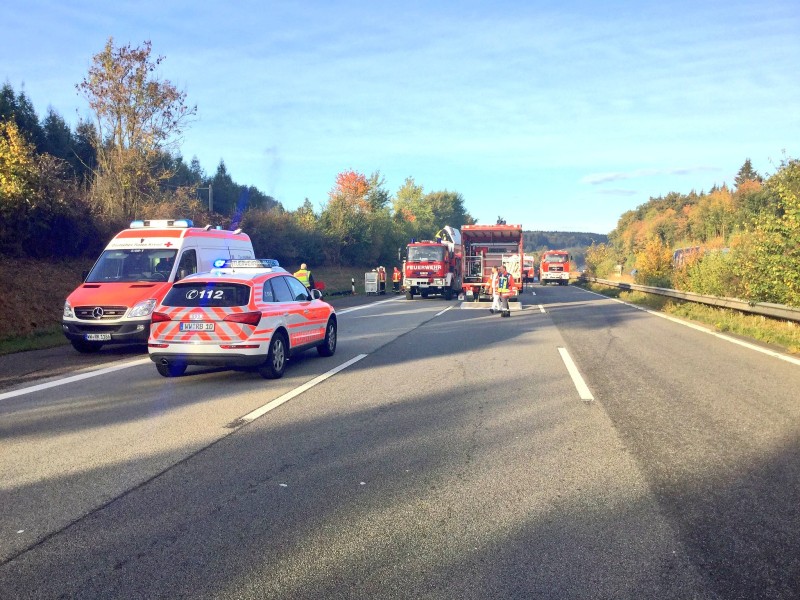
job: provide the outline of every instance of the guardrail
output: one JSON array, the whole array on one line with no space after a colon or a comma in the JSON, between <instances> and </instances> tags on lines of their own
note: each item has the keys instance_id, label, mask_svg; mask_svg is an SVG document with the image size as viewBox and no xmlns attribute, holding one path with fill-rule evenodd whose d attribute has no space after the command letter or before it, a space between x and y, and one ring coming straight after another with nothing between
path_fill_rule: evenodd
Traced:
<instances>
[{"instance_id":1,"label":"guardrail","mask_svg":"<svg viewBox=\"0 0 800 600\"><path fill-rule=\"evenodd\" d=\"M726 308L758 315L785 320L800 322L800 308L770 303L752 302L736 299L704 295L692 292L687 292L666 288L654 287L608 280L582 275L582 280L627 290L632 290L679 299L686 301L700 303L722 308Z\"/></svg>"}]
</instances>

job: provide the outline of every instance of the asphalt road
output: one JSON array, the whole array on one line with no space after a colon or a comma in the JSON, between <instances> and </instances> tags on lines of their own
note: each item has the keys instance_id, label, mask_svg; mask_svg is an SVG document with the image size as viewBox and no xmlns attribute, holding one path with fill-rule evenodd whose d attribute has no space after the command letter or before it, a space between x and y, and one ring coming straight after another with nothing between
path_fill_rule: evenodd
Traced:
<instances>
[{"instance_id":1,"label":"asphalt road","mask_svg":"<svg viewBox=\"0 0 800 600\"><path fill-rule=\"evenodd\" d=\"M19 395L0 392L0 598L796 598L800 592L800 451L800 366L573 287L534 287L510 319L438 299L408 301L391 297L364 306L340 307L340 344L335 357L324 359L310 351L292 363L284 379L268 382L251 373L193 368L183 377L165 381L141 355L114 357L109 372L59 385ZM563 356L573 360L581 379L575 384ZM263 406L276 408L251 421L247 415ZM581 380L594 400L581 400ZM318 377L350 362L348 366L324 379ZM41 382L35 371L24 385Z\"/></svg>"}]
</instances>

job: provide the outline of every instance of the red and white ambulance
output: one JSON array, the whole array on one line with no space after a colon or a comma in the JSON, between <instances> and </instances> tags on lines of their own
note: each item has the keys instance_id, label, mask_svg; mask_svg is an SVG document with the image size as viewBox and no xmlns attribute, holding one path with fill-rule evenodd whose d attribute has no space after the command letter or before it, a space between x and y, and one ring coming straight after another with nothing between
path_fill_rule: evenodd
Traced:
<instances>
[{"instance_id":1,"label":"red and white ambulance","mask_svg":"<svg viewBox=\"0 0 800 600\"><path fill-rule=\"evenodd\" d=\"M134 221L111 240L80 286L69 295L64 306L62 321L63 332L75 349L81 352L95 352L105 344L146 344L148 340L152 313L155 307L164 297L174 282L196 272L210 270L217 259L247 259L255 256L250 238L240 230L230 231L208 226L201 228L194 227L189 219Z\"/></svg>"}]
</instances>

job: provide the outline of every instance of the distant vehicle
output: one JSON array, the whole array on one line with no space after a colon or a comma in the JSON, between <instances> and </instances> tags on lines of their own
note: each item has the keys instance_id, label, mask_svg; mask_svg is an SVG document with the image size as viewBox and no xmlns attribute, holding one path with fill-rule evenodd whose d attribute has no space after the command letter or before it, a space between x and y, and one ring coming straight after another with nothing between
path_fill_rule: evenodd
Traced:
<instances>
[{"instance_id":1,"label":"distant vehicle","mask_svg":"<svg viewBox=\"0 0 800 600\"><path fill-rule=\"evenodd\" d=\"M174 285L154 311L148 346L149 355L162 377L182 376L190 364L234 368L254 368L266 379L282 378L289 358L315 346L321 356L333 356L337 343L337 318L333 307L321 299L321 291L310 289L272 260L253 259L221 261L209 272L189 276Z\"/></svg>"},{"instance_id":2,"label":"distant vehicle","mask_svg":"<svg viewBox=\"0 0 800 600\"><path fill-rule=\"evenodd\" d=\"M488 285L491 277L491 268L505 266L514 279L512 300L517 300L522 291L524 283L522 275L523 255L523 237L521 225L464 225L461 232L464 249L463 260L463 292L468 300L492 300Z\"/></svg>"},{"instance_id":3,"label":"distant vehicle","mask_svg":"<svg viewBox=\"0 0 800 600\"><path fill-rule=\"evenodd\" d=\"M196 272L209 270L216 259L254 258L254 251L250 238L239 230L229 231L211 227L195 228L190 220L182 219L165 220L139 220L131 222L130 227L118 233L109 243L85 278L84 282L67 297L63 310L62 325L63 332L76 350L83 353L96 352L105 344L147 344L152 311L174 282Z\"/></svg>"},{"instance_id":4,"label":"distant vehicle","mask_svg":"<svg viewBox=\"0 0 800 600\"><path fill-rule=\"evenodd\" d=\"M570 277L572 256L565 250L549 250L542 254L540 262L539 277L541 285L545 285L551 282L561 285L568 285Z\"/></svg>"},{"instance_id":5,"label":"distant vehicle","mask_svg":"<svg viewBox=\"0 0 800 600\"><path fill-rule=\"evenodd\" d=\"M406 258L403 264L403 286L406 292L406 298L410 300L416 295L426 298L430 295L441 295L448 301L461 290L462 281L461 274L462 247L460 231L446 225L437 234L435 240L414 241L406 246Z\"/></svg>"},{"instance_id":6,"label":"distant vehicle","mask_svg":"<svg viewBox=\"0 0 800 600\"><path fill-rule=\"evenodd\" d=\"M524 283L534 283L538 277L538 268L535 257L531 255L525 254L523 258L522 278Z\"/></svg>"}]
</instances>

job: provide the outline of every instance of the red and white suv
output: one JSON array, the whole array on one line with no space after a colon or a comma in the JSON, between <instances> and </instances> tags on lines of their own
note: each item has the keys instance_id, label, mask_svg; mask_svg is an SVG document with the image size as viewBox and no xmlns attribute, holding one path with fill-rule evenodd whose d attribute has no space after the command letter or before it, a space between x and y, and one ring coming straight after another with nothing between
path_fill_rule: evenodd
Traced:
<instances>
[{"instance_id":1,"label":"red and white suv","mask_svg":"<svg viewBox=\"0 0 800 600\"><path fill-rule=\"evenodd\" d=\"M220 366L234 368L256 368L264 378L281 378L290 357L314 346L321 356L332 356L336 350L337 336L337 319L334 308L322 300L319 290L310 290L273 260L251 259L222 261L212 271L188 276L175 284L154 311L148 344L149 355L161 376L172 377L183 375L188 365Z\"/></svg>"}]
</instances>

